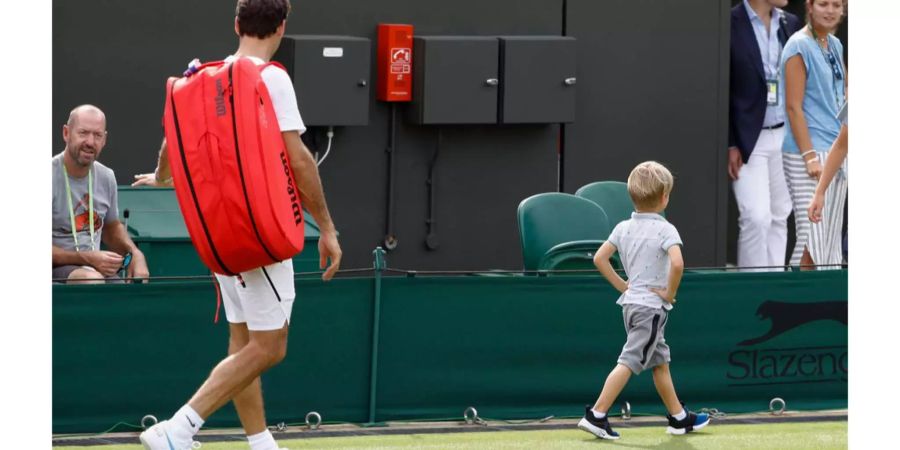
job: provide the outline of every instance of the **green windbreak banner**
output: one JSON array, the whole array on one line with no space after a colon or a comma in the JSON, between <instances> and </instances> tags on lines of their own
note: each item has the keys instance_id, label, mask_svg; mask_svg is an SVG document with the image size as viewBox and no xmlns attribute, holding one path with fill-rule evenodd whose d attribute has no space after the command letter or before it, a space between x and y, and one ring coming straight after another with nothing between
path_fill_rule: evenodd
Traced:
<instances>
[{"instance_id":1,"label":"green windbreak banner","mask_svg":"<svg viewBox=\"0 0 900 450\"><path fill-rule=\"evenodd\" d=\"M219 324L214 324L216 292L212 282L149 283L145 285L53 286L53 433L100 432L119 422L138 424L144 415L153 414L161 420L166 419L188 400L218 362L226 356L228 343L228 325L222 309ZM287 358L263 376L267 416L270 422L302 422L307 412L319 408L326 420L367 421L371 342L371 309L373 282L371 278L336 280L328 284L315 280L297 280L296 285L298 297L293 306ZM232 405L228 405L210 417L209 426L240 426Z\"/></svg>"},{"instance_id":2,"label":"green windbreak banner","mask_svg":"<svg viewBox=\"0 0 900 450\"><path fill-rule=\"evenodd\" d=\"M467 278L385 279L378 377L378 418L386 420L408 417L459 417L467 406L474 406L484 418L574 416L582 414L584 405L594 403L608 373L615 365L626 336L620 307L615 304L619 294L599 277ZM667 322L666 338L671 350L671 369L677 392L690 408L709 407L728 412L765 411L773 397L782 397L792 409L844 408L847 402L847 283L845 270L813 273L752 274L686 274ZM635 413L665 413L652 382L650 371L632 378L616 405L628 400Z\"/></svg>"},{"instance_id":3,"label":"green windbreak banner","mask_svg":"<svg viewBox=\"0 0 900 450\"><path fill-rule=\"evenodd\" d=\"M384 277L379 285L373 277L332 280L329 284L313 279L298 280L286 360L263 377L268 422L300 423L308 411L318 411L326 422L362 422L410 419L461 418L465 407L475 406L483 417L509 419L581 415L583 406L594 401L626 338L616 292L599 276ZM785 399L788 409L846 408L847 404L847 271L771 273L686 273L665 330L672 357L671 369L678 394L692 409L707 407L733 413L765 410L773 396ZM167 418L190 397L227 350L228 326L223 317L214 326L215 291L211 282L192 281L110 286L53 286L53 432L100 432L119 422L138 423L145 413ZM632 378L616 405L629 400L634 413L661 414L663 410L648 371ZM228 405L209 419L210 426L240 426L232 407ZM372 347L377 296L378 346Z\"/></svg>"}]
</instances>

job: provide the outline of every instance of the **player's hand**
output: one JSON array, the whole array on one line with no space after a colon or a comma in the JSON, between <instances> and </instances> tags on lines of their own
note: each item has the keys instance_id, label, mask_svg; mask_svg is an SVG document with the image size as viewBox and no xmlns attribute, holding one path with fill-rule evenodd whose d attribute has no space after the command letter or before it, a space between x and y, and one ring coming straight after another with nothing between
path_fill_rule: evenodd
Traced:
<instances>
[{"instance_id":1,"label":"player's hand","mask_svg":"<svg viewBox=\"0 0 900 450\"><path fill-rule=\"evenodd\" d=\"M676 299L674 298L674 294L670 294L668 291L668 288L661 289L659 288L650 288L650 290L658 295L665 301L671 305L672 304L676 303Z\"/></svg>"},{"instance_id":2,"label":"player's hand","mask_svg":"<svg viewBox=\"0 0 900 450\"><path fill-rule=\"evenodd\" d=\"M811 222L816 223L820 222L822 218L821 216L824 205L824 195L820 193L816 193L813 198L808 209L808 217Z\"/></svg>"},{"instance_id":3,"label":"player's hand","mask_svg":"<svg viewBox=\"0 0 900 450\"><path fill-rule=\"evenodd\" d=\"M743 164L742 156L738 147L729 147L728 164L728 173L730 177L733 181L738 179L738 174Z\"/></svg>"},{"instance_id":4,"label":"player's hand","mask_svg":"<svg viewBox=\"0 0 900 450\"><path fill-rule=\"evenodd\" d=\"M107 251L91 251L87 252L81 252L87 264L95 269L105 277L109 277L114 275L118 272L122 265L123 257L115 252Z\"/></svg>"},{"instance_id":5,"label":"player's hand","mask_svg":"<svg viewBox=\"0 0 900 450\"><path fill-rule=\"evenodd\" d=\"M325 269L326 269L322 276L323 281L329 281L335 274L339 270L342 254L341 248L337 239L337 234L335 230L325 231L320 230L321 233L318 245L320 256L320 269ZM326 268L329 259L331 264Z\"/></svg>"},{"instance_id":6,"label":"player's hand","mask_svg":"<svg viewBox=\"0 0 900 450\"><path fill-rule=\"evenodd\" d=\"M149 173L133 175L135 180L132 184L131 187L143 186L160 187L164 187L171 186L171 178L165 182L157 180L155 172L153 173Z\"/></svg>"},{"instance_id":7,"label":"player's hand","mask_svg":"<svg viewBox=\"0 0 900 450\"><path fill-rule=\"evenodd\" d=\"M149 271L144 254L139 251L132 252L132 260L126 271L127 277L132 278L149 278ZM146 279L139 281L142 283L147 283Z\"/></svg>"},{"instance_id":8,"label":"player's hand","mask_svg":"<svg viewBox=\"0 0 900 450\"><path fill-rule=\"evenodd\" d=\"M806 169L809 176L813 178L818 179L823 171L822 166L820 161L817 159L806 163Z\"/></svg>"}]
</instances>

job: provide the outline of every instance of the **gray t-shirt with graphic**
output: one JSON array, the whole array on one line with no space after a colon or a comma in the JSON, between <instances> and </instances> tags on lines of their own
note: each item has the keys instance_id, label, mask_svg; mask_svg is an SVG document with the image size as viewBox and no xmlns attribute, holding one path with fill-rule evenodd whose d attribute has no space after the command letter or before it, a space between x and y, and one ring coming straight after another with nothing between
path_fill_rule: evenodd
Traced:
<instances>
[{"instance_id":1,"label":"gray t-shirt with graphic","mask_svg":"<svg viewBox=\"0 0 900 450\"><path fill-rule=\"evenodd\" d=\"M69 182L71 201L77 233L78 251L100 250L102 229L108 220L118 221L117 198L117 187L114 171L98 162L94 162L92 171L94 222L94 243L91 249L91 239L89 214L88 177L78 178L69 176ZM66 186L63 168L63 152L52 157L52 244L66 250L75 250L76 246L72 231L72 221L69 211L69 203L66 199Z\"/></svg>"},{"instance_id":2,"label":"gray t-shirt with graphic","mask_svg":"<svg viewBox=\"0 0 900 450\"><path fill-rule=\"evenodd\" d=\"M659 214L633 212L631 219L620 222L614 229L607 240L616 247L628 277L628 288L617 301L618 305L636 304L654 308L662 308L669 310L673 307L666 302L649 288L659 288L663 289L667 288L670 263L667 250L673 245L681 245L682 241L676 228Z\"/></svg>"}]
</instances>

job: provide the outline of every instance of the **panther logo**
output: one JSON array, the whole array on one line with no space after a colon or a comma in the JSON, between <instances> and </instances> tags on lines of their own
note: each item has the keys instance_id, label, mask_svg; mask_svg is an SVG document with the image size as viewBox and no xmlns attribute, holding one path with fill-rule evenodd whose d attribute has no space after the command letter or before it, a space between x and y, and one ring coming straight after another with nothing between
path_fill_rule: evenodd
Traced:
<instances>
[{"instance_id":1,"label":"panther logo","mask_svg":"<svg viewBox=\"0 0 900 450\"><path fill-rule=\"evenodd\" d=\"M761 320L771 319L771 327L769 331L761 336L740 342L739 346L748 346L767 341L790 330L811 322L822 320L834 320L847 326L848 310L848 303L844 301L804 303L791 303L767 300L760 305L756 314Z\"/></svg>"}]
</instances>

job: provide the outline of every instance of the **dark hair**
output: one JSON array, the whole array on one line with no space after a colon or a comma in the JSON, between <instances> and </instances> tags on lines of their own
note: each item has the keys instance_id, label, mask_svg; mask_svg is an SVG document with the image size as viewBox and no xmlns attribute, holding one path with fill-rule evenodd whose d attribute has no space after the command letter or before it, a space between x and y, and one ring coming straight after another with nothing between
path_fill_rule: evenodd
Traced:
<instances>
[{"instance_id":1,"label":"dark hair","mask_svg":"<svg viewBox=\"0 0 900 450\"><path fill-rule=\"evenodd\" d=\"M289 0L238 0L235 12L238 22L238 29L241 36L247 35L262 39L274 34L277 28L287 17L291 9Z\"/></svg>"}]
</instances>

